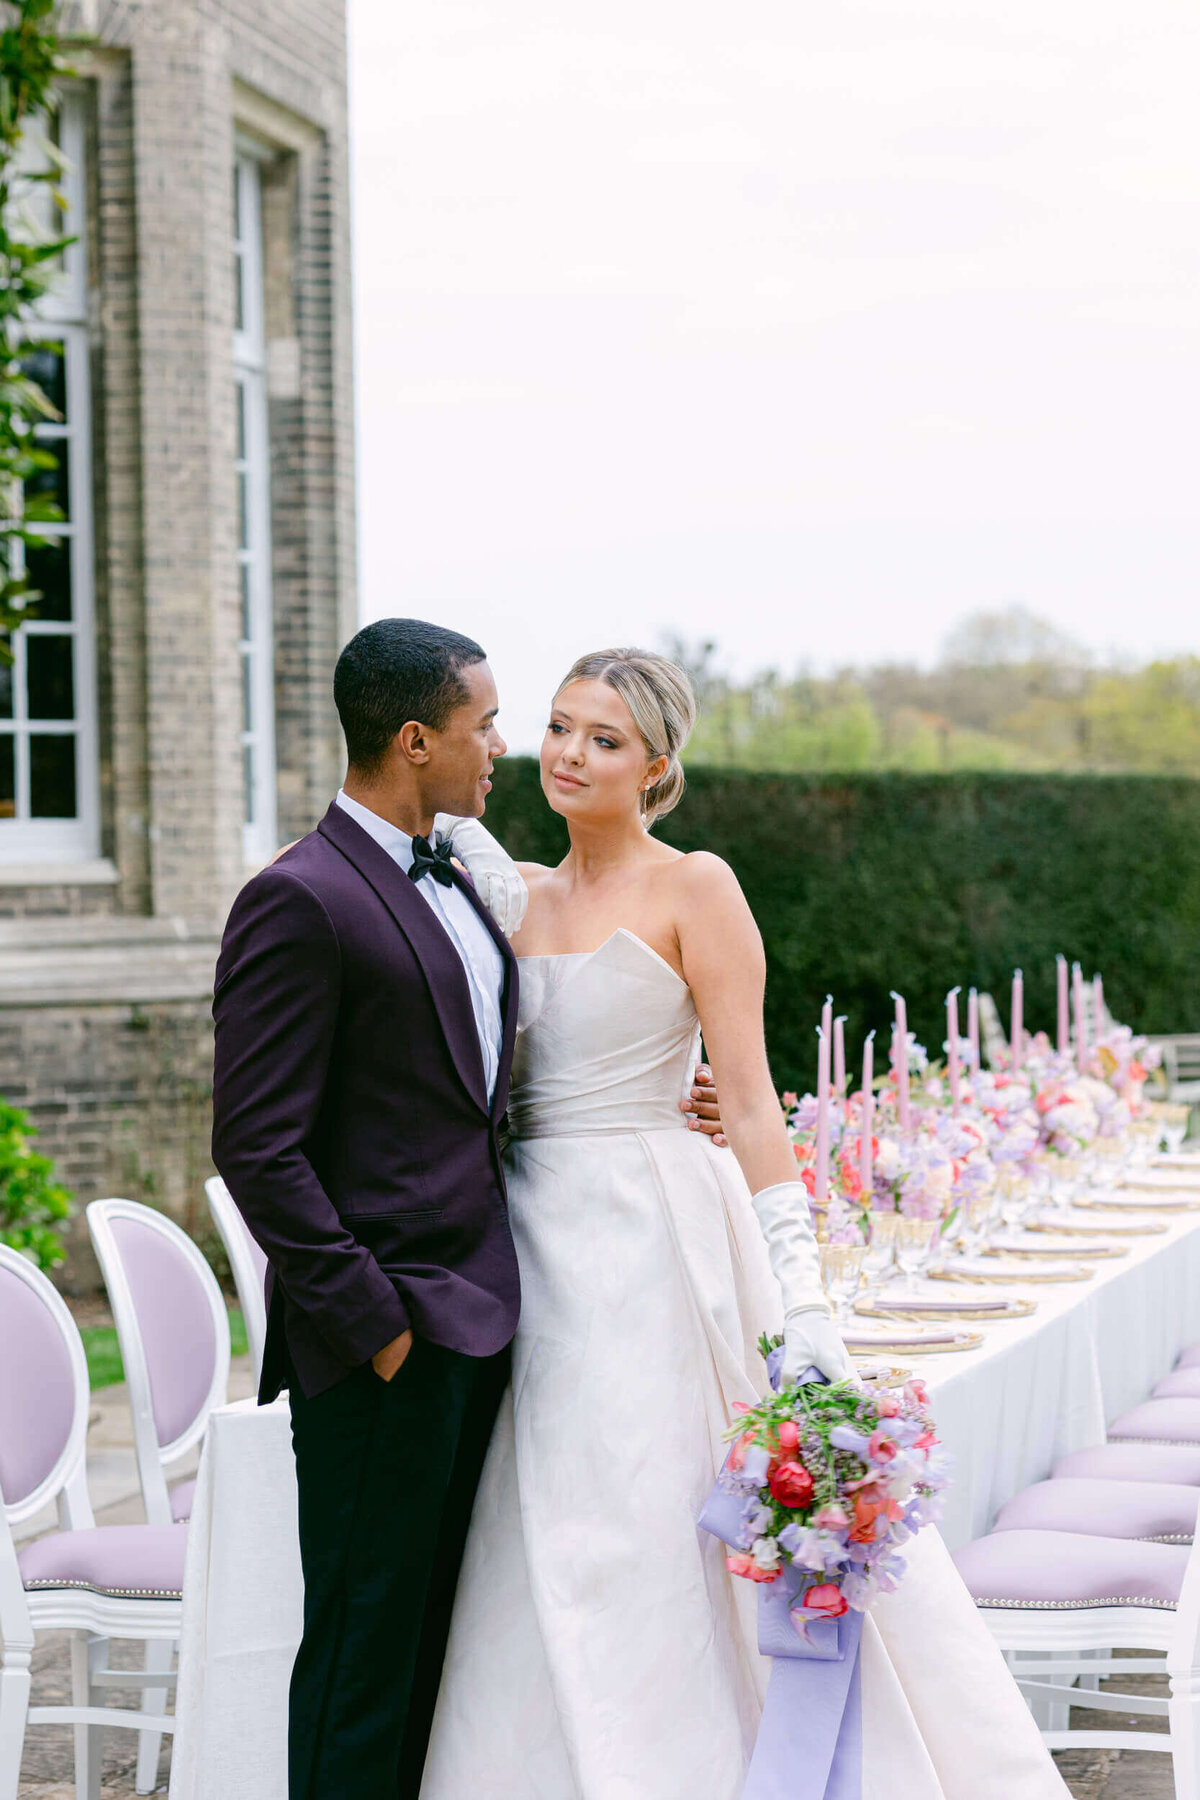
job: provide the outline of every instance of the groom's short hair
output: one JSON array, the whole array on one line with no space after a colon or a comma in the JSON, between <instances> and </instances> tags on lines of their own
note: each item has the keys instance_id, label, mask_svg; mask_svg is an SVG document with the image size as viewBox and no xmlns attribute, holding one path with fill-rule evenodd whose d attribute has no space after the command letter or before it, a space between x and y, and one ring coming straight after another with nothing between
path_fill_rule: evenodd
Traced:
<instances>
[{"instance_id":1,"label":"groom's short hair","mask_svg":"<svg viewBox=\"0 0 1200 1800\"><path fill-rule=\"evenodd\" d=\"M469 697L460 673L464 667L486 660L483 647L466 636L420 620L391 618L376 621L361 629L341 651L334 673L334 698L346 740L349 766L369 775L380 766L388 745L406 722L416 721L434 730L443 730L452 712Z\"/></svg>"}]
</instances>

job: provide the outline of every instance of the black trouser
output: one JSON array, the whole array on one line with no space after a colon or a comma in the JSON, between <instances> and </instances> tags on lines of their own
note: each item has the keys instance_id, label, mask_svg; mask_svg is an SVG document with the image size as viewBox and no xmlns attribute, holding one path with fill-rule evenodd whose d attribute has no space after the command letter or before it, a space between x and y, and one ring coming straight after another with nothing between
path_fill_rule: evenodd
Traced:
<instances>
[{"instance_id":1,"label":"black trouser","mask_svg":"<svg viewBox=\"0 0 1200 1800\"><path fill-rule=\"evenodd\" d=\"M400 1372L387 1384L368 1365L310 1400L292 1383L292 1439L297 1461L300 1547L305 1586L303 1635L290 1682L289 1800L417 1800L471 1508L509 1366L508 1351L481 1360L417 1339Z\"/></svg>"}]
</instances>

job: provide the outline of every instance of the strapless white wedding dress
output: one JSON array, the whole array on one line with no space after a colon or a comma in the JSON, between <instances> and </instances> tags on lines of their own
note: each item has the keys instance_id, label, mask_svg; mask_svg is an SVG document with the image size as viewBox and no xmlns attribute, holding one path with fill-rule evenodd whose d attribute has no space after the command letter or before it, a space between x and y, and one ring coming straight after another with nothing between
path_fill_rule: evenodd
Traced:
<instances>
[{"instance_id":1,"label":"strapless white wedding dress","mask_svg":"<svg viewBox=\"0 0 1200 1800\"><path fill-rule=\"evenodd\" d=\"M508 1196L523 1289L511 1389L501 1409L473 1514L421 1800L739 1800L771 1665L756 1650L756 1590L725 1571L725 1549L695 1522L726 1449L721 1437L738 1402L754 1403L767 1384L755 1340L780 1326L780 1299L744 1180L732 1155L687 1129L678 1104L690 1085L700 1032L689 989L667 963L631 932L618 930L595 953L523 958L518 1039L509 1109ZM936 1532L927 1529L909 1547L910 1577L867 1618L863 1641L863 1800L1063 1800L1067 1793Z\"/></svg>"}]
</instances>

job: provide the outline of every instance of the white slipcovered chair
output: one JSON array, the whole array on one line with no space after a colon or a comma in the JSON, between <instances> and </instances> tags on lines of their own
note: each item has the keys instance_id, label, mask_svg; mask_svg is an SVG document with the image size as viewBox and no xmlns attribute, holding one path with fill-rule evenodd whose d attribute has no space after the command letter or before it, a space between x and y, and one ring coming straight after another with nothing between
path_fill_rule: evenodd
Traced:
<instances>
[{"instance_id":1,"label":"white slipcovered chair","mask_svg":"<svg viewBox=\"0 0 1200 1800\"><path fill-rule=\"evenodd\" d=\"M215 1175L205 1182L205 1190L211 1214L227 1253L243 1316L256 1382L261 1376L266 1330L265 1285L267 1259L246 1225L223 1179Z\"/></svg>"},{"instance_id":2,"label":"white slipcovered chair","mask_svg":"<svg viewBox=\"0 0 1200 1800\"><path fill-rule=\"evenodd\" d=\"M164 1214L134 1201L111 1197L93 1202L87 1208L87 1223L111 1305L127 1381L139 1477L148 1523L165 1527L189 1518L195 1484L193 1479L167 1489L166 1470L179 1461L202 1439L212 1409L226 1402L230 1357L229 1313L214 1274L196 1244ZM153 1790L160 1745L147 1733L139 1745L137 1791L145 1794ZM147 1645L147 1668L170 1669L173 1646L157 1641ZM145 1692L145 1712L165 1709L166 1687Z\"/></svg>"},{"instance_id":3,"label":"white slipcovered chair","mask_svg":"<svg viewBox=\"0 0 1200 1800\"><path fill-rule=\"evenodd\" d=\"M181 1524L96 1527L87 1490L84 1456L90 1397L85 1355L77 1327L50 1281L20 1254L0 1245L0 1800L17 1800L26 1726L73 1725L77 1800L100 1800L102 1730L108 1725L139 1730L158 1747L161 1732L174 1730L175 1718L103 1705L107 1689L154 1684L160 1693L176 1679L152 1656L153 1672L109 1670L107 1644L113 1638L139 1639L169 1659L180 1629L186 1526ZM50 1630L72 1633L72 1704L30 1708L30 1665L37 1632ZM16 1549L11 1529L55 1502L60 1529Z\"/></svg>"}]
</instances>

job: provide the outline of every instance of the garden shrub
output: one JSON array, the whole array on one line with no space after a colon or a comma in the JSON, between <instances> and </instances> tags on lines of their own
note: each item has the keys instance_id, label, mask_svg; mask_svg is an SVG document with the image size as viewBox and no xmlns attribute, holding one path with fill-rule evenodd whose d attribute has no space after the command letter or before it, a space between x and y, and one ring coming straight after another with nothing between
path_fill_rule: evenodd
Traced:
<instances>
[{"instance_id":1,"label":"garden shrub","mask_svg":"<svg viewBox=\"0 0 1200 1800\"><path fill-rule=\"evenodd\" d=\"M0 1100L0 1242L27 1255L44 1271L63 1261L66 1252L61 1237L72 1210L71 1197L66 1189L54 1180L54 1165L50 1159L31 1150L29 1139L37 1133L24 1112Z\"/></svg>"}]
</instances>

